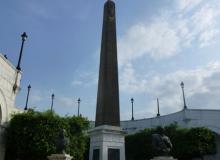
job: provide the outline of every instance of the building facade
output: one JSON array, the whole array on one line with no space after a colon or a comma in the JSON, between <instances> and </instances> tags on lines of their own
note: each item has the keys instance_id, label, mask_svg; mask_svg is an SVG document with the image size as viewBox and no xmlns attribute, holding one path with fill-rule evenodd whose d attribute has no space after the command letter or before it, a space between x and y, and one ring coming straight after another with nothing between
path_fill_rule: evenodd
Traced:
<instances>
[{"instance_id":1,"label":"building facade","mask_svg":"<svg viewBox=\"0 0 220 160\"><path fill-rule=\"evenodd\" d=\"M5 151L4 142L4 131L8 121L9 121L12 114L14 113L21 112L21 111L15 108L15 99L17 94L19 90L21 76L21 72L17 70L15 66L11 63L10 63L6 57L1 54L0 55L0 160L4 160Z\"/></svg>"}]
</instances>

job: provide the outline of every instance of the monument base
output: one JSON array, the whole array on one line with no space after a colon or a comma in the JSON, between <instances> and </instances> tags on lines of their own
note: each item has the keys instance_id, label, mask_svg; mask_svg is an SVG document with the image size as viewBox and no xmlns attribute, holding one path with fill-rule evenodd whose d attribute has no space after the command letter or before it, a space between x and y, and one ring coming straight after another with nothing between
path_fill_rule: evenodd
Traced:
<instances>
[{"instance_id":1,"label":"monument base","mask_svg":"<svg viewBox=\"0 0 220 160\"><path fill-rule=\"evenodd\" d=\"M90 153L89 160L125 160L125 142L124 138L125 136L125 132L119 127L106 125L102 125L102 126L95 127L94 129L89 130L90 140Z\"/></svg>"},{"instance_id":2,"label":"monument base","mask_svg":"<svg viewBox=\"0 0 220 160\"><path fill-rule=\"evenodd\" d=\"M173 158L174 157L168 156L157 156L159 157L155 157L152 159L150 160L178 160Z\"/></svg>"},{"instance_id":3,"label":"monument base","mask_svg":"<svg viewBox=\"0 0 220 160\"><path fill-rule=\"evenodd\" d=\"M51 154L53 155L46 157L50 160L71 160L72 158L70 155L66 154Z\"/></svg>"}]
</instances>

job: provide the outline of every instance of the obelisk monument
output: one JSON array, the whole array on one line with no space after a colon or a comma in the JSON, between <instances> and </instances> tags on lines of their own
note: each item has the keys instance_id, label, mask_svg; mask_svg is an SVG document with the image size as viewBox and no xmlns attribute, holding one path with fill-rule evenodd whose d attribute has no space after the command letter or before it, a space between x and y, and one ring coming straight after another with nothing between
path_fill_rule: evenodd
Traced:
<instances>
[{"instance_id":1,"label":"obelisk monument","mask_svg":"<svg viewBox=\"0 0 220 160\"><path fill-rule=\"evenodd\" d=\"M103 125L107 125L120 126L119 100L118 74L117 53L116 27L115 6L114 2L113 2L109 0L105 3L104 10L103 26L102 35L101 49L100 64L99 75L98 92L97 99L96 120L95 125L98 126Z\"/></svg>"},{"instance_id":2,"label":"obelisk monument","mask_svg":"<svg viewBox=\"0 0 220 160\"><path fill-rule=\"evenodd\" d=\"M101 50L100 61L99 76L98 89L97 100L96 115L95 128L89 131L90 139L90 160L125 160L124 134L124 133L120 127L120 121L119 98L118 73L117 52L116 24L115 2L108 0L104 6L104 11L103 24L102 35Z\"/></svg>"}]
</instances>

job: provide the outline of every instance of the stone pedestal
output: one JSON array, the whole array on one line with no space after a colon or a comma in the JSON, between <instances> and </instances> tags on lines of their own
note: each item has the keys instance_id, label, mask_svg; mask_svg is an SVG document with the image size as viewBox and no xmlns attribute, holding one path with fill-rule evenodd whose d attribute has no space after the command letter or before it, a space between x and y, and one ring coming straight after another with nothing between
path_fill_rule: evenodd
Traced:
<instances>
[{"instance_id":1,"label":"stone pedestal","mask_svg":"<svg viewBox=\"0 0 220 160\"><path fill-rule=\"evenodd\" d=\"M173 158L174 157L168 156L157 156L159 157L155 157L152 159L150 160L178 160Z\"/></svg>"},{"instance_id":2,"label":"stone pedestal","mask_svg":"<svg viewBox=\"0 0 220 160\"><path fill-rule=\"evenodd\" d=\"M88 132L90 136L90 153L89 160L125 160L125 143L124 136L125 138L125 133L120 127L105 125L100 126L96 127Z\"/></svg>"},{"instance_id":3,"label":"stone pedestal","mask_svg":"<svg viewBox=\"0 0 220 160\"><path fill-rule=\"evenodd\" d=\"M53 154L50 156L48 156L48 159L51 160L71 160L72 158L70 155L66 154Z\"/></svg>"}]
</instances>

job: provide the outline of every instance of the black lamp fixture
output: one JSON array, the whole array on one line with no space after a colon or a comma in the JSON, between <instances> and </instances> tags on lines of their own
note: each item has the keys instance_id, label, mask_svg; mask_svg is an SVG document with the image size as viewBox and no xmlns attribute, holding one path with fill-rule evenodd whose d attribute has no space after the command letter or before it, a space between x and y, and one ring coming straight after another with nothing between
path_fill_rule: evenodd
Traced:
<instances>
[{"instance_id":1,"label":"black lamp fixture","mask_svg":"<svg viewBox=\"0 0 220 160\"><path fill-rule=\"evenodd\" d=\"M184 105L184 109L187 109L185 97L184 86L184 81L183 83L182 81L180 85L182 89L183 99Z\"/></svg>"},{"instance_id":2,"label":"black lamp fixture","mask_svg":"<svg viewBox=\"0 0 220 160\"><path fill-rule=\"evenodd\" d=\"M134 102L134 98L131 98L132 110L132 116L131 120L133 121L134 119L133 106Z\"/></svg>"},{"instance_id":3,"label":"black lamp fixture","mask_svg":"<svg viewBox=\"0 0 220 160\"><path fill-rule=\"evenodd\" d=\"M24 43L28 37L25 31L21 36L22 40L21 48L20 51L18 63L16 69L17 67L18 72L19 71L21 70L20 63L21 65L21 60L23 51Z\"/></svg>"},{"instance_id":4,"label":"black lamp fixture","mask_svg":"<svg viewBox=\"0 0 220 160\"><path fill-rule=\"evenodd\" d=\"M28 90L26 100L26 104L24 110L27 110L28 109L28 105L29 95L31 87L30 83L27 88Z\"/></svg>"},{"instance_id":5,"label":"black lamp fixture","mask_svg":"<svg viewBox=\"0 0 220 160\"><path fill-rule=\"evenodd\" d=\"M158 109L157 117L161 116L160 115L160 108L159 99L157 97L157 111Z\"/></svg>"},{"instance_id":6,"label":"black lamp fixture","mask_svg":"<svg viewBox=\"0 0 220 160\"><path fill-rule=\"evenodd\" d=\"M54 99L55 96L54 93L51 95L51 113L53 111L53 107Z\"/></svg>"},{"instance_id":7,"label":"black lamp fixture","mask_svg":"<svg viewBox=\"0 0 220 160\"><path fill-rule=\"evenodd\" d=\"M78 114L76 115L80 116L80 105L81 99L79 97L77 101L78 105Z\"/></svg>"}]
</instances>

